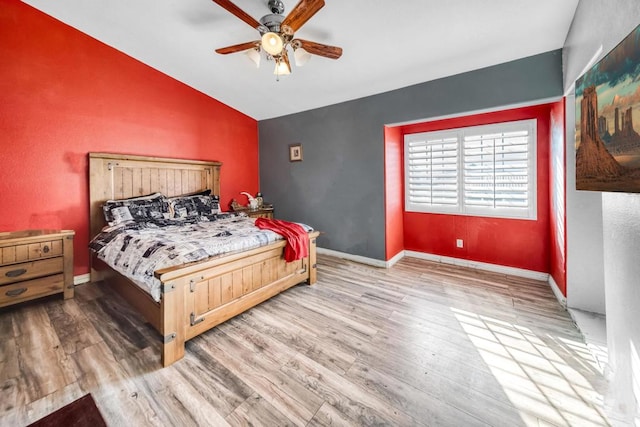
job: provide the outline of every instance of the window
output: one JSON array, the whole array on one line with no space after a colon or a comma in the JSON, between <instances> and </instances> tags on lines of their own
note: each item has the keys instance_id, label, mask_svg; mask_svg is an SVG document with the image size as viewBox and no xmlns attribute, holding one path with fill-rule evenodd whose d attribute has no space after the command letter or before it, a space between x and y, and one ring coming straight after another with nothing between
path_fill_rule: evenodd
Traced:
<instances>
[{"instance_id":1,"label":"window","mask_svg":"<svg viewBox=\"0 0 640 427\"><path fill-rule=\"evenodd\" d=\"M446 213L511 218L536 219L536 120L520 121L456 129L452 130L405 135L405 210L416 212Z\"/></svg>"}]
</instances>

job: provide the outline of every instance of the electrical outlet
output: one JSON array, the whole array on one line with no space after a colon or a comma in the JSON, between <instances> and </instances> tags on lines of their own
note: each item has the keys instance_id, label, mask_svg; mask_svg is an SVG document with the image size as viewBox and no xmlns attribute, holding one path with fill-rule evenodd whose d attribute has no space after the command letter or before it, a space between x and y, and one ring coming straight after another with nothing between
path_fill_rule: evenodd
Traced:
<instances>
[{"instance_id":1,"label":"electrical outlet","mask_svg":"<svg viewBox=\"0 0 640 427\"><path fill-rule=\"evenodd\" d=\"M464 239L456 239L456 247L458 248L462 248L464 247L463 240Z\"/></svg>"}]
</instances>

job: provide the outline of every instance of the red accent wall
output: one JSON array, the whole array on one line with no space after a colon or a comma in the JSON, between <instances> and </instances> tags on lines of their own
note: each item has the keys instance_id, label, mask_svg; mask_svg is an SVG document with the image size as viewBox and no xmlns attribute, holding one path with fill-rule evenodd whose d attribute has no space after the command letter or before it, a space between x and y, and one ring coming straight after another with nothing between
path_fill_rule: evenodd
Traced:
<instances>
[{"instance_id":1,"label":"red accent wall","mask_svg":"<svg viewBox=\"0 0 640 427\"><path fill-rule=\"evenodd\" d=\"M566 196L566 155L565 132L565 98L563 102L559 102L552 105L550 116L550 172L549 189L551 202L550 207L550 273L561 292L566 297Z\"/></svg>"},{"instance_id":2,"label":"red accent wall","mask_svg":"<svg viewBox=\"0 0 640 427\"><path fill-rule=\"evenodd\" d=\"M535 106L402 126L400 128L402 135L414 133L528 119L537 119L537 220L517 220L455 215L432 214L404 212L404 248L409 250L450 257L500 265L547 273L550 265L549 175L550 116L553 103ZM464 239L464 248L456 248L456 239Z\"/></svg>"},{"instance_id":3,"label":"red accent wall","mask_svg":"<svg viewBox=\"0 0 640 427\"><path fill-rule=\"evenodd\" d=\"M398 127L384 127L385 148L385 259L389 260L404 250L403 233L403 211L404 207L403 196L403 162L402 158L403 136Z\"/></svg>"},{"instance_id":4,"label":"red accent wall","mask_svg":"<svg viewBox=\"0 0 640 427\"><path fill-rule=\"evenodd\" d=\"M34 228L59 228L75 230L75 274L88 273L88 153L94 151L222 161L221 187L223 208L241 191L258 192L258 128L255 120L46 15L19 1L0 0L0 231Z\"/></svg>"}]
</instances>

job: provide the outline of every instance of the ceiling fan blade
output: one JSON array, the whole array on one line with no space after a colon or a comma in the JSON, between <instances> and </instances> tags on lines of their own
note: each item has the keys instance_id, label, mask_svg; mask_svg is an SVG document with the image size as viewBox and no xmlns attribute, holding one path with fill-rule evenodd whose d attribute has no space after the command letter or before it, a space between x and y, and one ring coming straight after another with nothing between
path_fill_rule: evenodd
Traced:
<instances>
[{"instance_id":1,"label":"ceiling fan blade","mask_svg":"<svg viewBox=\"0 0 640 427\"><path fill-rule=\"evenodd\" d=\"M262 25L260 23L237 6L229 0L211 0L243 21L253 28L256 29Z\"/></svg>"},{"instance_id":2,"label":"ceiling fan blade","mask_svg":"<svg viewBox=\"0 0 640 427\"><path fill-rule=\"evenodd\" d=\"M219 54L227 54L239 52L248 50L254 48L260 45L260 41L251 41L253 42L248 42L231 46L221 48L214 50Z\"/></svg>"},{"instance_id":3,"label":"ceiling fan blade","mask_svg":"<svg viewBox=\"0 0 640 427\"><path fill-rule=\"evenodd\" d=\"M282 22L280 26L288 26L295 32L325 5L324 0L301 0L287 16Z\"/></svg>"},{"instance_id":4,"label":"ceiling fan blade","mask_svg":"<svg viewBox=\"0 0 640 427\"><path fill-rule=\"evenodd\" d=\"M291 43L299 43L300 47L301 47L311 54L326 57L332 59L337 59L341 57L342 53L342 48L323 44L311 41L299 39L294 39Z\"/></svg>"}]
</instances>

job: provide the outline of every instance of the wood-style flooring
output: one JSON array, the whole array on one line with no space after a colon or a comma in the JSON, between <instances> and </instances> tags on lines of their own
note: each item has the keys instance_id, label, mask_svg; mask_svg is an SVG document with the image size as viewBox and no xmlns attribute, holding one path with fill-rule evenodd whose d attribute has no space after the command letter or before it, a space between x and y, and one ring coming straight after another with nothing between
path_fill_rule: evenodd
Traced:
<instances>
[{"instance_id":1,"label":"wood-style flooring","mask_svg":"<svg viewBox=\"0 0 640 427\"><path fill-rule=\"evenodd\" d=\"M0 311L0 426L24 426L90 392L109 426L214 426L239 425L270 426L375 425L406 426L592 426L608 425L602 406L606 383L582 338L566 311L556 301L547 283L405 258L391 269L381 269L320 255L317 285L298 285L187 343L186 358L163 370L159 361L159 335L103 283L77 286L74 300L53 297Z\"/></svg>"}]
</instances>

